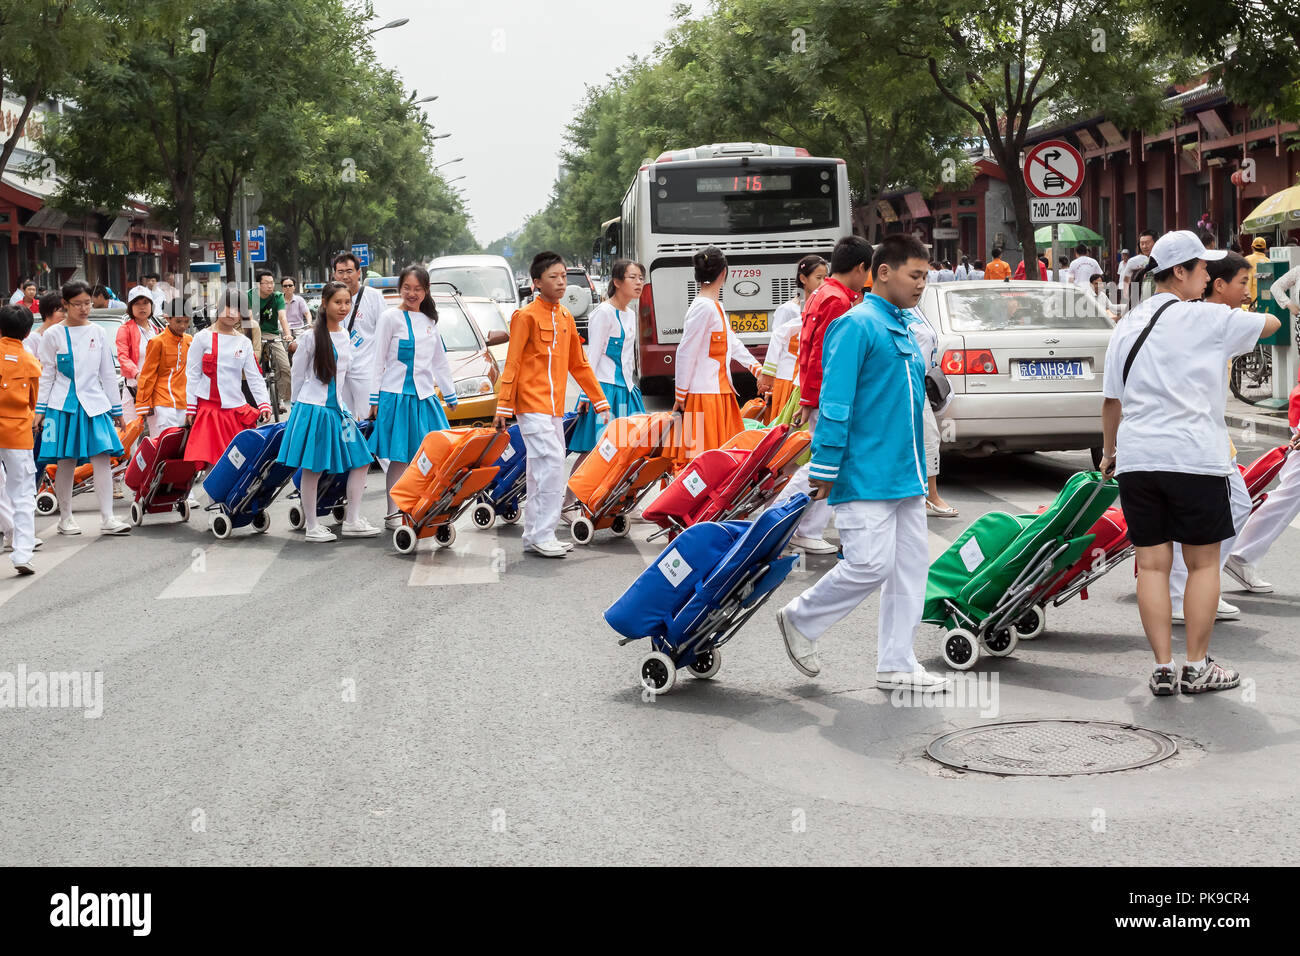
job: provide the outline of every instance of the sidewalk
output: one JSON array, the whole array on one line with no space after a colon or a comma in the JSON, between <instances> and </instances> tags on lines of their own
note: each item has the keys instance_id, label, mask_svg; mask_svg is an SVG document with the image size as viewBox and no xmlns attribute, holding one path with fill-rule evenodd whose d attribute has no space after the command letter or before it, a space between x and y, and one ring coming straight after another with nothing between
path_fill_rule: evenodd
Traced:
<instances>
[{"instance_id":1,"label":"sidewalk","mask_svg":"<svg viewBox=\"0 0 1300 956\"><path fill-rule=\"evenodd\" d=\"M1241 401L1231 394L1227 398L1225 413L1225 420L1230 427L1243 429L1253 427L1256 432L1280 438L1290 438L1291 434L1286 409L1273 409L1251 405Z\"/></svg>"}]
</instances>

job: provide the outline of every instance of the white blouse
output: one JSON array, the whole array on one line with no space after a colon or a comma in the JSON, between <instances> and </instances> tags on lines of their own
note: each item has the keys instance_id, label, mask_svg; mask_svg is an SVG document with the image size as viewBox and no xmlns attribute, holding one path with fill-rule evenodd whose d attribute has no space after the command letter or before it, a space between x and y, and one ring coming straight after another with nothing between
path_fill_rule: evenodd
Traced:
<instances>
[{"instance_id":1,"label":"white blouse","mask_svg":"<svg viewBox=\"0 0 1300 956\"><path fill-rule=\"evenodd\" d=\"M109 412L114 416L121 416L122 410L116 372L113 362L114 347L103 329L94 324L73 327L61 323L44 332L39 341L37 357L43 366L39 384L37 414L46 415L49 410L62 411L71 385L75 381L76 400L87 415L93 417ZM58 355L68 354L70 341L73 362L73 380L68 379L58 368Z\"/></svg>"},{"instance_id":2,"label":"white blouse","mask_svg":"<svg viewBox=\"0 0 1300 956\"><path fill-rule=\"evenodd\" d=\"M269 412L269 394L262 374L255 360L252 342L241 334L225 335L213 329L206 329L193 336L187 358L187 415L195 414L199 399L209 399L220 404L221 408L237 408L246 405L241 383L246 380L260 410ZM214 342L217 359L216 376L216 396L212 395L213 381L203 370L203 358L214 351Z\"/></svg>"},{"instance_id":3,"label":"white blouse","mask_svg":"<svg viewBox=\"0 0 1300 956\"><path fill-rule=\"evenodd\" d=\"M294 352L291 371L291 401L318 406L327 406L329 386L317 377L314 364L315 336L313 332L297 339L297 348ZM345 385L350 371L361 366L361 357L351 342L345 327L329 334L336 353L335 393L340 408L355 413L348 405Z\"/></svg>"},{"instance_id":4,"label":"white blouse","mask_svg":"<svg viewBox=\"0 0 1300 956\"><path fill-rule=\"evenodd\" d=\"M635 358L637 329L635 303L620 313L609 300L598 305L588 318L588 341L586 352L589 363L593 368L600 383L612 385L615 381L615 367L613 358L606 354L606 348L610 339L616 337L620 330L623 337L621 360L624 384L629 388L636 386Z\"/></svg>"},{"instance_id":5,"label":"white blouse","mask_svg":"<svg viewBox=\"0 0 1300 956\"><path fill-rule=\"evenodd\" d=\"M676 399L683 402L689 394L721 394L720 377L725 372L728 384L732 386L730 364L733 359L757 375L761 366L732 330L729 322L717 301L701 295L693 300L685 316L682 336L676 351ZM717 335L726 335L726 356L721 363L709 356L711 343Z\"/></svg>"},{"instance_id":6,"label":"white blouse","mask_svg":"<svg viewBox=\"0 0 1300 956\"><path fill-rule=\"evenodd\" d=\"M409 313L415 343L414 366L414 383L418 397L423 400L435 395L435 384L451 407L458 403L451 366L436 323L419 310ZM398 358L400 344L408 340L406 319L401 309L389 308L380 317L373 335L375 360L371 380L370 404L378 405L380 391L399 394L403 392L408 366Z\"/></svg>"},{"instance_id":7,"label":"white blouse","mask_svg":"<svg viewBox=\"0 0 1300 956\"><path fill-rule=\"evenodd\" d=\"M797 351L792 351L789 346L791 336L799 336L802 326L802 302L797 296L781 305L774 311L771 334L762 371L766 374L780 380L793 381L797 378Z\"/></svg>"}]
</instances>

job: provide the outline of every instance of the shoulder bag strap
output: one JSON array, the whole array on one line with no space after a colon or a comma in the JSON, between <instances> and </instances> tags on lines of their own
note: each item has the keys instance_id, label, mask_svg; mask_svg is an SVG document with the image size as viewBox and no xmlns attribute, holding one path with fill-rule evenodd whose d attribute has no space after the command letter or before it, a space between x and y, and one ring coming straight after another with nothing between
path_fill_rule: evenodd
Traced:
<instances>
[{"instance_id":1,"label":"shoulder bag strap","mask_svg":"<svg viewBox=\"0 0 1300 956\"><path fill-rule=\"evenodd\" d=\"M359 310L366 286L363 285L359 287L355 300L352 311L349 317L348 325L347 327L350 334L353 330L355 320Z\"/></svg>"},{"instance_id":2,"label":"shoulder bag strap","mask_svg":"<svg viewBox=\"0 0 1300 956\"><path fill-rule=\"evenodd\" d=\"M1157 310L1132 347L1126 359L1122 375L1122 383L1126 385L1131 367L1138 353L1148 337L1161 314L1168 308L1180 300L1175 300L1164 304Z\"/></svg>"}]
</instances>

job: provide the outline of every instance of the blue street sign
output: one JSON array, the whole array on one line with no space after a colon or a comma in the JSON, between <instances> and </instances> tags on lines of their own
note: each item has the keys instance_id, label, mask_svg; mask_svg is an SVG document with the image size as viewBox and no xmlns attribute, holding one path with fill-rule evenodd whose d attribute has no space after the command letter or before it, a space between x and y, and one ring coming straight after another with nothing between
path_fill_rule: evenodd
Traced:
<instances>
[{"instance_id":1,"label":"blue street sign","mask_svg":"<svg viewBox=\"0 0 1300 956\"><path fill-rule=\"evenodd\" d=\"M352 252L357 258L361 267L366 269L370 264L370 255L368 243L363 243L359 244L354 244L350 247Z\"/></svg>"},{"instance_id":2,"label":"blue street sign","mask_svg":"<svg viewBox=\"0 0 1300 956\"><path fill-rule=\"evenodd\" d=\"M502 248L502 256L508 258L512 256L514 252L513 247L508 245Z\"/></svg>"},{"instance_id":3,"label":"blue street sign","mask_svg":"<svg viewBox=\"0 0 1300 956\"><path fill-rule=\"evenodd\" d=\"M251 261L255 263L267 261L266 240L266 227L262 225L250 230ZM242 261L241 252L241 230L235 230L235 252L236 262Z\"/></svg>"}]
</instances>

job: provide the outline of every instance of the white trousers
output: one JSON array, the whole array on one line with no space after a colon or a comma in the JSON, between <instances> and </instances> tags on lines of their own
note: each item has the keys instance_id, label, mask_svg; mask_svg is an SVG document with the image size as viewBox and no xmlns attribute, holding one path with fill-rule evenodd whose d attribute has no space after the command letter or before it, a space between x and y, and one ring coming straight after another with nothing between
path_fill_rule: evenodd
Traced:
<instances>
[{"instance_id":1,"label":"white trousers","mask_svg":"<svg viewBox=\"0 0 1300 956\"><path fill-rule=\"evenodd\" d=\"M165 407L156 407L147 420L150 438L155 438L165 429L184 425L186 414L184 409L180 409Z\"/></svg>"},{"instance_id":2,"label":"white trousers","mask_svg":"<svg viewBox=\"0 0 1300 956\"><path fill-rule=\"evenodd\" d=\"M816 640L830 627L847 616L878 588L881 593L878 626L878 672L913 671L918 667L913 648L915 632L921 620L929 563L928 534L923 495L903 499L847 502L835 506L834 513L844 556L830 571L786 607L786 613L797 629L811 640Z\"/></svg>"},{"instance_id":3,"label":"white trousers","mask_svg":"<svg viewBox=\"0 0 1300 956\"><path fill-rule=\"evenodd\" d=\"M1250 509L1250 497L1240 472L1234 464L1232 471L1229 476L1229 490L1233 524L1238 535L1242 532L1251 516ZM1173 611L1181 612L1183 608L1183 600L1188 572L1182 554L1180 545L1175 542L1170 575L1170 591ZM1223 541L1220 546L1220 567L1222 567L1233 548L1237 539L1233 537Z\"/></svg>"},{"instance_id":4,"label":"white trousers","mask_svg":"<svg viewBox=\"0 0 1300 956\"><path fill-rule=\"evenodd\" d=\"M798 535L811 538L822 538L831 518L832 510L825 498L811 501L806 509L796 532ZM806 463L797 470L774 503L779 505L796 493L811 494L810 471L810 463ZM816 409L804 408L803 412L807 419L809 437L813 437L819 413Z\"/></svg>"},{"instance_id":5,"label":"white trousers","mask_svg":"<svg viewBox=\"0 0 1300 956\"><path fill-rule=\"evenodd\" d=\"M936 416L927 399L923 404L923 432L926 457L926 478L938 477L940 466L941 436Z\"/></svg>"},{"instance_id":6,"label":"white trousers","mask_svg":"<svg viewBox=\"0 0 1300 956\"><path fill-rule=\"evenodd\" d=\"M0 463L3 467L3 492L11 511L3 523L8 525L7 533L11 535L13 548L12 560L15 565L27 563L31 559L35 538L35 467L32 449L0 449Z\"/></svg>"},{"instance_id":7,"label":"white trousers","mask_svg":"<svg viewBox=\"0 0 1300 956\"><path fill-rule=\"evenodd\" d=\"M517 418L526 453L526 502L524 511L522 541L525 546L555 540L566 486L564 467L567 455L563 431L563 418L541 413L521 413Z\"/></svg>"},{"instance_id":8,"label":"white trousers","mask_svg":"<svg viewBox=\"0 0 1300 956\"><path fill-rule=\"evenodd\" d=\"M1300 452L1291 452L1280 473L1278 483L1257 511L1249 517L1244 529L1240 529L1231 553L1239 559L1253 566L1262 558L1282 532L1300 513Z\"/></svg>"}]
</instances>

